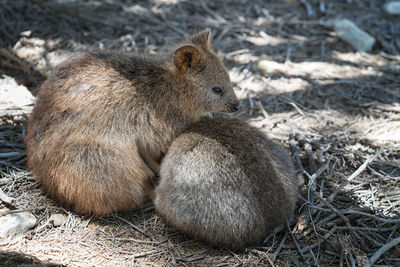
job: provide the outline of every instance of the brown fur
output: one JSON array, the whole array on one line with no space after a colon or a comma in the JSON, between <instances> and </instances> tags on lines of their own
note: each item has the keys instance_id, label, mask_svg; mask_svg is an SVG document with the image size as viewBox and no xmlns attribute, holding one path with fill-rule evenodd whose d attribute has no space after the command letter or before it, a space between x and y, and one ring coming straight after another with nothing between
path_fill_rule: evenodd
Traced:
<instances>
[{"instance_id":1,"label":"brown fur","mask_svg":"<svg viewBox=\"0 0 400 267\"><path fill-rule=\"evenodd\" d=\"M294 168L291 160L286 151L280 146L267 139L265 135L258 130L239 120L209 119L204 119L193 125L174 140L168 152L162 161L160 173L160 182L155 191L155 206L160 215L170 224L184 233L194 238L218 245L236 249L259 243L277 226L285 222L286 218L292 214L297 198L297 183Z\"/></svg>"},{"instance_id":2,"label":"brown fur","mask_svg":"<svg viewBox=\"0 0 400 267\"><path fill-rule=\"evenodd\" d=\"M203 114L211 112L231 111L237 103L237 99L230 85L229 77L226 70L210 46L210 30L206 31L185 40L171 55L163 59L138 55L115 54L104 52L84 54L65 63L56 69L38 91L36 106L28 120L26 142L28 166L39 179L49 194L79 213L101 215L132 209L143 203L152 188L151 178L153 174L146 166L138 155L135 140L139 139L152 156L157 159L166 152L171 140L191 123L198 120ZM223 87L223 96L216 95L211 89L216 86Z\"/></svg>"}]
</instances>

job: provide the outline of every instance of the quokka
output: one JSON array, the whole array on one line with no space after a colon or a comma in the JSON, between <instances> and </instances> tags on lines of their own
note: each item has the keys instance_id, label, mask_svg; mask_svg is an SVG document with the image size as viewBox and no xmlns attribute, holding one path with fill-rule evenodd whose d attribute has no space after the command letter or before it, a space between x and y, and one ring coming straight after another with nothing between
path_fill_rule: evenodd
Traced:
<instances>
[{"instance_id":1,"label":"quokka","mask_svg":"<svg viewBox=\"0 0 400 267\"><path fill-rule=\"evenodd\" d=\"M159 171L160 181L155 190L154 203L157 211L165 221L190 237L228 248L238 249L258 244L276 227L292 216L298 194L296 174L291 159L283 147L272 142L259 130L240 120L212 119L204 118L187 129L172 142L171 146L162 161L160 168L143 147L139 143L139 150L146 163L152 166L155 173Z\"/></svg>"},{"instance_id":2,"label":"quokka","mask_svg":"<svg viewBox=\"0 0 400 267\"><path fill-rule=\"evenodd\" d=\"M198 121L202 115L214 112L231 112L238 109L238 101L230 83L229 77L226 69L211 47L210 29L185 39L171 54L164 57L150 57L141 55L103 52L85 53L66 62L54 70L38 91L36 104L27 122L27 134L25 139L28 166L49 194L66 206L81 214L90 214L99 216L132 209L141 205L153 189L152 178L153 174L143 162L137 151L136 140L140 140L153 158L158 159L166 152L172 140L192 123Z\"/></svg>"}]
</instances>

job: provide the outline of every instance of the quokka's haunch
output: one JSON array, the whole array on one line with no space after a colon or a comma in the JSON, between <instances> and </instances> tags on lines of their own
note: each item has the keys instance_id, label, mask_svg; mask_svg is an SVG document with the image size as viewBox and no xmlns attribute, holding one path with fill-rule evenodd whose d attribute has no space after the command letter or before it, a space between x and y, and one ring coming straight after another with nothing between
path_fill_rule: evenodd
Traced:
<instances>
[{"instance_id":1,"label":"quokka's haunch","mask_svg":"<svg viewBox=\"0 0 400 267\"><path fill-rule=\"evenodd\" d=\"M160 181L156 188L154 202L157 211L167 222L187 235L210 243L235 249L243 248L250 245L260 244L265 237L277 226L281 225L288 218L292 215L297 199L297 180L294 167L288 154L282 147L269 140L262 132L242 121L237 120L209 119L204 118L187 129L174 140L168 152L161 162L161 169L139 142L139 150L148 165L154 165L151 170L159 171Z\"/></svg>"}]
</instances>

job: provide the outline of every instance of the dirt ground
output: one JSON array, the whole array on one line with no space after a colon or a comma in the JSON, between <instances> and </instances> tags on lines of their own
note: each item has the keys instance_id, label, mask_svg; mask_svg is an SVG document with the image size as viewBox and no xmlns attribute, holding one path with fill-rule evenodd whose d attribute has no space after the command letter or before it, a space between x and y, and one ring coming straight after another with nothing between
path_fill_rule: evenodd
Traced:
<instances>
[{"instance_id":1,"label":"dirt ground","mask_svg":"<svg viewBox=\"0 0 400 267\"><path fill-rule=\"evenodd\" d=\"M18 240L0 240L0 266L24 265L106 266L366 266L370 262L382 266L400 266L400 16L387 15L382 8L385 1L341 0L284 0L280 1L260 0L183 1L179 0L126 1L118 0L95 1L59 0L55 1L27 0L0 0L0 73L11 77L34 93L53 67L73 53L89 49L135 51L152 54L161 53L182 37L209 27L213 30L213 44L224 60L241 103L240 110L234 116L247 120L290 151L304 185L300 187L301 194L293 224L266 238L264 244L241 251L232 251L191 240L164 223L150 205L142 209L103 218L79 216L59 206L45 195L40 185L26 168L23 140L25 119L30 109L0 110L0 186L4 193L16 199L12 205L0 202L0 209L30 210L38 220L34 228ZM348 18L377 39L372 53L358 52L339 38L325 23L334 18ZM62 212L68 219L58 228L49 222L50 215ZM307 12L307 5L314 13Z\"/></svg>"}]
</instances>

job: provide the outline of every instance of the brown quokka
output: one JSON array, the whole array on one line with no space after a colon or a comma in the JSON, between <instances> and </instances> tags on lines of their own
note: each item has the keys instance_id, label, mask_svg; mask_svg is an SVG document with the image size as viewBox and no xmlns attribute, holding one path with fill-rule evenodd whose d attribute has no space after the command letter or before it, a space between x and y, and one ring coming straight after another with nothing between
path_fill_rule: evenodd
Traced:
<instances>
[{"instance_id":1,"label":"brown quokka","mask_svg":"<svg viewBox=\"0 0 400 267\"><path fill-rule=\"evenodd\" d=\"M28 120L25 142L27 149L27 164L49 194L77 212L83 214L103 215L135 208L146 200L146 196L153 188L151 180L153 174L143 162L137 151L136 140L140 140L152 156L157 159L166 151L174 137L206 113L235 111L238 106L238 101L231 86L227 71L211 47L210 30L206 30L183 41L172 54L161 58L139 55L107 53L108 52L86 53L65 63L56 69L38 91L36 105Z\"/></svg>"},{"instance_id":2,"label":"brown quokka","mask_svg":"<svg viewBox=\"0 0 400 267\"><path fill-rule=\"evenodd\" d=\"M280 146L272 142L260 131L239 120L209 119L204 118L187 129L173 141L161 164L159 185L155 188L155 207L159 214L171 225L191 237L221 246L238 249L251 245L258 244L277 226L285 222L285 218L292 216L297 198L297 180L292 162L286 151ZM153 164L146 154L141 153L147 164ZM157 166L152 168L157 172Z\"/></svg>"}]
</instances>

